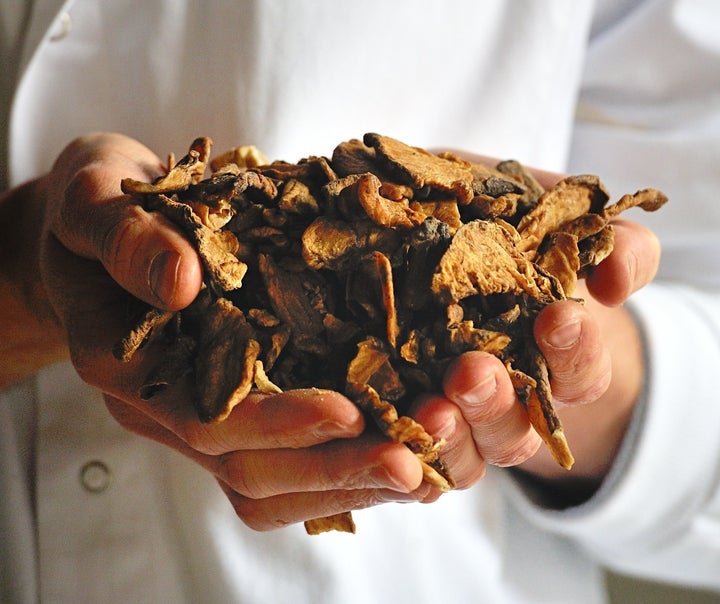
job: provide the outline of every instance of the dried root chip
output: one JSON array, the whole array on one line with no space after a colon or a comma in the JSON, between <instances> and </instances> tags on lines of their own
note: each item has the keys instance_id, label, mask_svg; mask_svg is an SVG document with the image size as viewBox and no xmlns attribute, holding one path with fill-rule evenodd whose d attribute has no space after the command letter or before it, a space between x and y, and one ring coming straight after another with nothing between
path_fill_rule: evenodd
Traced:
<instances>
[{"instance_id":1,"label":"dried root chip","mask_svg":"<svg viewBox=\"0 0 720 604\"><path fill-rule=\"evenodd\" d=\"M596 176L592 175L569 176L558 183L551 189L542 195L533 209L520 220L517 229L521 238L518 244L518 248L525 252L537 249L549 233L563 230L564 225L571 222L579 217L589 213L599 214L603 209L609 198L609 194Z\"/></svg>"},{"instance_id":2,"label":"dried root chip","mask_svg":"<svg viewBox=\"0 0 720 604\"><path fill-rule=\"evenodd\" d=\"M608 205L609 194L595 175L569 176L547 191L522 165L509 159L494 166L474 164L449 153L437 155L376 133L338 144L330 158L310 156L296 163L268 162L254 147L239 147L212 160L210 176L202 177L209 160L210 138L196 139L185 156L152 184L125 179L121 186L148 210L160 212L177 224L195 245L204 265L206 286L193 304L178 313L143 309L113 352L127 363L145 346L166 343L165 359L150 374L140 394L148 399L189 374L194 384L196 411L203 421L223 421L252 389L269 394L295 388L313 387L344 392L390 440L411 448L421 464L425 481L444 492L455 485L442 457L443 445L407 414L412 402L423 393L441 390L444 372L460 353L480 349L500 358L531 423L561 467L570 468L574 460L553 402L547 365L533 338L535 316L548 304L571 296L579 279L611 253L614 244L611 219L632 206L654 212L668 200L661 192L648 188ZM305 522L307 533L316 534L327 530L356 531L350 512Z\"/></svg>"},{"instance_id":3,"label":"dried root chip","mask_svg":"<svg viewBox=\"0 0 720 604\"><path fill-rule=\"evenodd\" d=\"M253 337L253 332L242 312L227 299L219 298L211 305L203 316L199 337L195 371L197 379L197 408L200 418L205 421L221 421L228 416L234 406L241 402L249 393L254 383L256 362L260 349L259 344Z\"/></svg>"},{"instance_id":4,"label":"dried root chip","mask_svg":"<svg viewBox=\"0 0 720 604\"><path fill-rule=\"evenodd\" d=\"M200 137L193 142L187 154L165 175L157 179L152 183L146 183L128 178L121 180L121 188L124 193L135 195L169 193L185 190L192 184L198 182L202 177L205 171L206 163L209 157L212 141L206 137Z\"/></svg>"},{"instance_id":5,"label":"dried root chip","mask_svg":"<svg viewBox=\"0 0 720 604\"><path fill-rule=\"evenodd\" d=\"M193 364L195 356L196 340L180 332L170 343L161 362L147 377L140 390L140 395L143 400L149 400L169 386L178 382L183 377L193 371Z\"/></svg>"},{"instance_id":6,"label":"dried root chip","mask_svg":"<svg viewBox=\"0 0 720 604\"><path fill-rule=\"evenodd\" d=\"M510 230L511 226L496 222L476 220L463 225L456 233L449 247L436 268L431 287L441 304L451 304L472 296L510 293L517 295L526 294L543 303L548 303L558 298L553 281L538 271L536 266L516 248L517 239Z\"/></svg>"},{"instance_id":7,"label":"dried root chip","mask_svg":"<svg viewBox=\"0 0 720 604\"><path fill-rule=\"evenodd\" d=\"M115 358L124 362L129 362L138 350L147 344L153 334L157 334L171 319L176 313L150 307L142 316L135 327L114 347L113 352Z\"/></svg>"},{"instance_id":8,"label":"dried root chip","mask_svg":"<svg viewBox=\"0 0 720 604\"><path fill-rule=\"evenodd\" d=\"M195 244L206 271L206 282L216 291L225 292L240 288L242 284L242 280L247 270L247 265L238 259L231 250L234 245L228 245L228 241L237 242L230 232L230 238L222 235L222 231L214 231L207 227L188 204L173 200L163 194L159 194L154 198L153 209L161 213L178 225Z\"/></svg>"},{"instance_id":9,"label":"dried root chip","mask_svg":"<svg viewBox=\"0 0 720 604\"><path fill-rule=\"evenodd\" d=\"M356 526L351 514L347 512L337 514L305 521L304 525L308 535L318 535L322 533L332 531L345 532L354 534L356 531Z\"/></svg>"},{"instance_id":10,"label":"dried root chip","mask_svg":"<svg viewBox=\"0 0 720 604\"><path fill-rule=\"evenodd\" d=\"M212 170L216 172L230 165L234 165L240 168L255 168L269 163L267 158L258 148L253 145L244 145L230 149L214 158L210 165Z\"/></svg>"},{"instance_id":11,"label":"dried root chip","mask_svg":"<svg viewBox=\"0 0 720 604\"><path fill-rule=\"evenodd\" d=\"M460 204L468 204L474 196L472 185L473 177L469 163L438 156L418 147L413 147L389 137L369 133L364 136L365 144L375 149L378 159L382 158L383 165L387 171L398 176L401 182L406 182L416 190L427 188L455 196Z\"/></svg>"},{"instance_id":12,"label":"dried root chip","mask_svg":"<svg viewBox=\"0 0 720 604\"><path fill-rule=\"evenodd\" d=\"M266 394L278 394L283 392L283 390L269 379L264 369L263 362L259 360L255 361L254 384L256 389L260 392Z\"/></svg>"}]
</instances>

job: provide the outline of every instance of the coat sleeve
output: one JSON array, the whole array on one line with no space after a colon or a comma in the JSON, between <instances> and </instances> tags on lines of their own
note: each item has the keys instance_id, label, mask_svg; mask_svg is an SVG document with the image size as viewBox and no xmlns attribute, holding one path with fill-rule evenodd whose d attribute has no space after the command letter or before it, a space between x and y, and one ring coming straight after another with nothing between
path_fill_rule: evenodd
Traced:
<instances>
[{"instance_id":1,"label":"coat sleeve","mask_svg":"<svg viewBox=\"0 0 720 604\"><path fill-rule=\"evenodd\" d=\"M573 173L596 172L616 196L651 185L666 192L671 201L655 215L635 214L631 217L650 226L662 240L663 256L657 279L628 302L644 338L647 367L646 387L611 473L595 496L583 505L562 511L546 510L521 498L519 504L533 522L550 531L570 537L610 568L656 579L720 589L720 397L716 380L720 374L720 207L717 202L720 185L720 45L711 25L720 23L720 4L646 0L638 3L616 2L618 10L601 15L591 37L569 169Z\"/></svg>"},{"instance_id":2,"label":"coat sleeve","mask_svg":"<svg viewBox=\"0 0 720 604\"><path fill-rule=\"evenodd\" d=\"M720 590L720 405L712 376L717 375L720 365L720 294L703 292L681 285L650 285L634 298L632 307L645 337L648 370L647 385L612 471L594 497L582 505L561 511L543 509L522 496L517 503L533 523L547 530L573 539L607 567L649 578Z\"/></svg>"}]
</instances>

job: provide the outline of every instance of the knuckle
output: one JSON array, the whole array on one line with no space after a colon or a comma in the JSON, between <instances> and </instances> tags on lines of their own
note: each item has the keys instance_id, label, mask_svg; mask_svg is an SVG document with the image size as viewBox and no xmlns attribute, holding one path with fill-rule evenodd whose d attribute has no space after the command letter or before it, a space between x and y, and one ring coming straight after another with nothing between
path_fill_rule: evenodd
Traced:
<instances>
[{"instance_id":1,"label":"knuckle","mask_svg":"<svg viewBox=\"0 0 720 604\"><path fill-rule=\"evenodd\" d=\"M357 489L355 490L345 490L335 491L335 496L332 503L333 511L330 513L340 513L348 511L366 509L381 504L385 503L389 500L384 495L382 489Z\"/></svg>"},{"instance_id":2,"label":"knuckle","mask_svg":"<svg viewBox=\"0 0 720 604\"><path fill-rule=\"evenodd\" d=\"M247 459L241 459L240 454L234 453L226 453L216 457L215 476L226 483L235 491L244 497L253 500L261 499L273 494L257 478L258 474L252 471Z\"/></svg>"},{"instance_id":3,"label":"knuckle","mask_svg":"<svg viewBox=\"0 0 720 604\"><path fill-rule=\"evenodd\" d=\"M96 244L101 260L109 271L114 274L123 275L129 280L138 273L144 274L137 258L141 241L138 236L146 229L145 220L139 209L132 205L124 209L123 216L111 221L106 229L100 230Z\"/></svg>"},{"instance_id":4,"label":"knuckle","mask_svg":"<svg viewBox=\"0 0 720 604\"><path fill-rule=\"evenodd\" d=\"M80 168L69 179L63 193L62 203L59 212L59 219L66 230L76 225L81 226L87 224L87 214L93 205L93 201L99 196L101 177L100 168L92 163Z\"/></svg>"},{"instance_id":5,"label":"knuckle","mask_svg":"<svg viewBox=\"0 0 720 604\"><path fill-rule=\"evenodd\" d=\"M610 385L612 374L610 357L608 351L603 348L599 348L590 354L579 356L571 363L561 370L552 372L551 384L553 391L553 395L559 402L576 404L580 403L593 402L603 395Z\"/></svg>"},{"instance_id":6,"label":"knuckle","mask_svg":"<svg viewBox=\"0 0 720 604\"><path fill-rule=\"evenodd\" d=\"M246 526L251 529L258 532L266 532L279 529L294 523L283 519L271 516L267 513L266 506L256 501L237 494L231 500L235 513Z\"/></svg>"},{"instance_id":7,"label":"knuckle","mask_svg":"<svg viewBox=\"0 0 720 604\"><path fill-rule=\"evenodd\" d=\"M187 421L179 423L175 429L179 437L191 447L195 451L208 455L217 455L224 452L217 440L212 434L207 425L197 421Z\"/></svg>"},{"instance_id":8,"label":"knuckle","mask_svg":"<svg viewBox=\"0 0 720 604\"><path fill-rule=\"evenodd\" d=\"M611 374L601 374L594 379L579 381L577 380L556 385L553 389L554 398L563 403L568 404L584 404L593 402L599 399L608 390L611 380Z\"/></svg>"},{"instance_id":9,"label":"knuckle","mask_svg":"<svg viewBox=\"0 0 720 604\"><path fill-rule=\"evenodd\" d=\"M487 462L498 467L513 467L518 465L531 458L537 451L540 445L539 438L527 438L513 447L502 447L488 455Z\"/></svg>"},{"instance_id":10,"label":"knuckle","mask_svg":"<svg viewBox=\"0 0 720 604\"><path fill-rule=\"evenodd\" d=\"M492 396L480 404L469 406L464 406L462 412L468 422L474 425L491 425L501 421L512 411L512 407L516 404L515 398L508 396Z\"/></svg>"},{"instance_id":11,"label":"knuckle","mask_svg":"<svg viewBox=\"0 0 720 604\"><path fill-rule=\"evenodd\" d=\"M487 470L487 465L488 461L482 457L471 464L447 461L448 465L451 469L452 476L455 482L454 490L465 490L472 487L485 477Z\"/></svg>"}]
</instances>

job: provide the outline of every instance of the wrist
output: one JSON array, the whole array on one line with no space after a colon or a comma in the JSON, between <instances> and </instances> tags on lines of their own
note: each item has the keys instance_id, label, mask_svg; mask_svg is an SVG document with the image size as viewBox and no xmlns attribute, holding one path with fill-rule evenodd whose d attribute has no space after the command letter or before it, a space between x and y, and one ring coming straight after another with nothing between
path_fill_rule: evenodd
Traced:
<instances>
[{"instance_id":1,"label":"wrist","mask_svg":"<svg viewBox=\"0 0 720 604\"><path fill-rule=\"evenodd\" d=\"M0 356L3 360L0 376L0 388L4 388L27 377L45 365L68 356L62 328L47 297L41 276L40 259L42 224L44 213L41 191L41 182L38 178L0 196L0 302L2 309L0 316Z\"/></svg>"}]
</instances>

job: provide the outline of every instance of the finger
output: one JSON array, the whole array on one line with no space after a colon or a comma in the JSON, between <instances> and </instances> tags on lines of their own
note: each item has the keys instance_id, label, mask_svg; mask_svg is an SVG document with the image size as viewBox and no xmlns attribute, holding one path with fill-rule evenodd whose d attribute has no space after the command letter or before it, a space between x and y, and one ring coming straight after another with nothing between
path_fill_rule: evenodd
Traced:
<instances>
[{"instance_id":1,"label":"finger","mask_svg":"<svg viewBox=\"0 0 720 604\"><path fill-rule=\"evenodd\" d=\"M365 425L362 414L352 402L337 392L313 389L287 391L281 394L270 396L252 394L242 401L224 421L213 423L200 423L193 408L183 405L184 412L167 414L160 418L162 422L196 449L214 454L243 449L302 448L325 442L337 438L354 438L361 434Z\"/></svg>"},{"instance_id":2,"label":"finger","mask_svg":"<svg viewBox=\"0 0 720 604\"><path fill-rule=\"evenodd\" d=\"M652 231L639 224L624 220L613 221L614 235L613 252L595 268L591 272L586 280L588 289L595 299L608 306L615 306L623 303L630 295L650 282L657 272L661 253L659 241Z\"/></svg>"},{"instance_id":3,"label":"finger","mask_svg":"<svg viewBox=\"0 0 720 604\"><path fill-rule=\"evenodd\" d=\"M556 400L568 404L579 404L596 401L610 386L612 369L610 352L604 344L599 324L593 317L588 309L572 300L564 300L549 305L540 312L535 322L534 331L537 344L547 360L550 371L553 395Z\"/></svg>"},{"instance_id":4,"label":"finger","mask_svg":"<svg viewBox=\"0 0 720 604\"><path fill-rule=\"evenodd\" d=\"M342 445L337 443L325 450L313 447L332 438L327 432L319 433L315 432L279 434L280 429L276 428L277 435L270 437L277 441L277 449L271 449L265 435L250 439L236 450L226 450L223 446L219 455L203 452L158 422L144 411L113 396L105 394L105 401L109 412L125 429L170 447L195 461L248 497L261 498L292 490L322 490L338 487L343 480L347 489L374 486L394 486L405 491L417 487L417 460L407 447L376 439L372 442L365 442L361 448L357 440L345 441ZM251 446L258 443L266 449L252 451ZM395 471L391 468L394 464L409 466ZM340 468L342 462L350 468L345 474ZM334 459L325 461L321 457L326 454ZM282 448L289 444L304 448Z\"/></svg>"},{"instance_id":5,"label":"finger","mask_svg":"<svg viewBox=\"0 0 720 604\"><path fill-rule=\"evenodd\" d=\"M406 446L394 443L379 436L345 440L338 440L302 449L284 449L241 451L233 452L215 458L216 462L212 470L215 475L239 494L254 499L261 499L285 493L324 491L339 489L347 490L385 488L404 493L409 493L418 488L423 478L423 471L418 459Z\"/></svg>"},{"instance_id":6,"label":"finger","mask_svg":"<svg viewBox=\"0 0 720 604\"><path fill-rule=\"evenodd\" d=\"M204 423L199 420L191 399L192 385L185 380L154 398L150 402L129 396L121 384L116 392L109 393L130 403L152 421L168 430L193 449L207 455L218 455L233 451L242 450L288 448L305 448L339 438L350 439L359 436L363 431L365 425L363 415L351 401L337 392L317 389L294 390L271 396L252 393L236 406L228 417L220 422Z\"/></svg>"},{"instance_id":7,"label":"finger","mask_svg":"<svg viewBox=\"0 0 720 604\"><path fill-rule=\"evenodd\" d=\"M533 454L538 448L540 440L530 424L525 411L518 401L506 370L501 361L492 355L481 352L469 352L460 356L448 370L444 383L445 395L458 406L463 416L470 426L473 439L480 455L488 463L501 466L516 465Z\"/></svg>"},{"instance_id":8,"label":"finger","mask_svg":"<svg viewBox=\"0 0 720 604\"><path fill-rule=\"evenodd\" d=\"M226 421L215 424L204 424L191 415L188 420L194 427L179 428L174 424L175 420L169 422L174 429L158 421L153 406L131 404L111 394L105 394L106 406L118 422L129 430L160 442L184 453L194 452L188 455L209 469L215 469L218 463L205 461L205 457L214 459L223 454L242 450L292 448L307 448L339 438L353 438L361 434L363 428L362 417L357 421L346 422L342 413L335 412L335 402L341 403L343 396L327 391L325 396L316 397L309 391L294 391L275 397L253 394L244 401ZM189 406L187 400L177 406ZM351 409L350 417L356 417ZM230 425L233 419L236 425Z\"/></svg>"},{"instance_id":9,"label":"finger","mask_svg":"<svg viewBox=\"0 0 720 604\"><path fill-rule=\"evenodd\" d=\"M289 449L237 451L218 456L203 454L192 448L174 434L138 410L114 397L106 396L106 406L115 419L126 429L176 450L211 472L224 484L243 497L251 499L264 499L288 493L304 493L339 490L371 490L377 488L408 494L419 489L423 478L422 469L416 456L405 446L390 442L378 435L353 441L335 441L303 449Z\"/></svg>"},{"instance_id":10,"label":"finger","mask_svg":"<svg viewBox=\"0 0 720 604\"><path fill-rule=\"evenodd\" d=\"M278 449L250 449L251 442L243 444L243 450L230 451L221 455L211 455L200 451L141 411L111 396L106 396L106 406L115 419L128 430L169 446L197 462L241 495L254 499L261 499L284 493L320 491L336 489L385 488L408 493L419 487L423 476L421 466L417 458L406 446L393 443L379 435L349 440L335 440L316 445L316 435L307 435L308 447L295 449L283 448L285 438L279 438ZM263 446L268 444L261 438ZM324 434L321 439L328 440Z\"/></svg>"},{"instance_id":11,"label":"finger","mask_svg":"<svg viewBox=\"0 0 720 604\"><path fill-rule=\"evenodd\" d=\"M51 230L61 243L72 252L86 257L99 259L113 278L129 292L153 305L171 309L182 308L191 302L198 293L202 279L201 265L193 247L174 226L158 214L146 212L120 190L120 181L126 177L149 180L148 172L159 173L159 161L147 148L125 137L101 137L87 144L93 149L85 154L86 163L68 176L68 185L50 224ZM80 160L75 158L71 163L74 167Z\"/></svg>"},{"instance_id":12,"label":"finger","mask_svg":"<svg viewBox=\"0 0 720 604\"><path fill-rule=\"evenodd\" d=\"M441 459L447 466L457 489L465 489L473 485L483 477L486 469L486 465L474 441L470 425L466 421L457 405L444 397L436 396L427 396L418 401L411 411L411 415L431 434L438 439L443 439L445 443L440 452Z\"/></svg>"},{"instance_id":13,"label":"finger","mask_svg":"<svg viewBox=\"0 0 720 604\"><path fill-rule=\"evenodd\" d=\"M307 520L363 509L390 502L406 503L424 501L426 494L431 488L425 483L412 493L402 493L388 489L362 489L342 490L308 493L294 493L256 500L242 496L220 481L220 485L240 519L249 527L258 531L269 531Z\"/></svg>"},{"instance_id":14,"label":"finger","mask_svg":"<svg viewBox=\"0 0 720 604\"><path fill-rule=\"evenodd\" d=\"M140 409L118 398L108 394L104 394L105 405L112 417L125 429L133 433L161 444L174 450L197 463L207 469L213 466L212 456L195 450L175 434L157 422Z\"/></svg>"}]
</instances>

